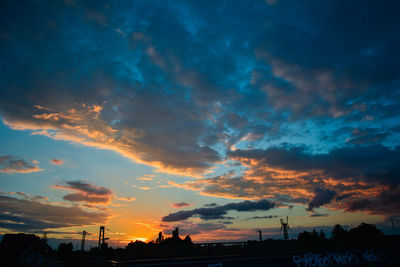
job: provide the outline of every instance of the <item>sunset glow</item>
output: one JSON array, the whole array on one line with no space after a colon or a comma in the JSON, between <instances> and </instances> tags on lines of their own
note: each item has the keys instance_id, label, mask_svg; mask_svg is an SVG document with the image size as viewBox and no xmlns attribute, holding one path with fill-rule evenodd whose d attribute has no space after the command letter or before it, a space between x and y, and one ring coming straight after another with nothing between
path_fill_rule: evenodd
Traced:
<instances>
[{"instance_id":1,"label":"sunset glow","mask_svg":"<svg viewBox=\"0 0 400 267\"><path fill-rule=\"evenodd\" d=\"M375 224L384 232L391 231L390 218L400 212L400 94L399 59L400 30L396 2L361 1L100 1L67 1L2 1L0 11L0 64L2 71L0 78L0 234L22 232L43 235L46 231L52 246L69 239L78 244L84 229L90 245L96 246L100 226L105 226L108 242L113 246L123 247L129 242L137 240L146 242L155 240L160 231L169 236L175 227L179 227L181 236L190 235L193 242L254 240L261 229L265 238L281 238L279 218L288 216L292 229L290 235L295 236L304 229L331 229L335 223L350 227L362 222Z\"/></svg>"}]
</instances>

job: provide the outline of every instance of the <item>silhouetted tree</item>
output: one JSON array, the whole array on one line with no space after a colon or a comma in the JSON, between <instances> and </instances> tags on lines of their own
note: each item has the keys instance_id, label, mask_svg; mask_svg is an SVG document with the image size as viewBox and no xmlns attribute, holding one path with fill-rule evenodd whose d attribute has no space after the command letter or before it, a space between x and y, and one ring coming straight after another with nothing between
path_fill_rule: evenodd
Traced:
<instances>
[{"instance_id":1,"label":"silhouetted tree","mask_svg":"<svg viewBox=\"0 0 400 267\"><path fill-rule=\"evenodd\" d=\"M318 232L314 229L313 228L312 232L311 236L312 234L312 239L317 240L319 239Z\"/></svg>"},{"instance_id":2,"label":"silhouetted tree","mask_svg":"<svg viewBox=\"0 0 400 267\"><path fill-rule=\"evenodd\" d=\"M347 240L349 236L348 233L341 225L337 224L336 224L333 229L331 233L331 238L336 241L343 241Z\"/></svg>"}]
</instances>

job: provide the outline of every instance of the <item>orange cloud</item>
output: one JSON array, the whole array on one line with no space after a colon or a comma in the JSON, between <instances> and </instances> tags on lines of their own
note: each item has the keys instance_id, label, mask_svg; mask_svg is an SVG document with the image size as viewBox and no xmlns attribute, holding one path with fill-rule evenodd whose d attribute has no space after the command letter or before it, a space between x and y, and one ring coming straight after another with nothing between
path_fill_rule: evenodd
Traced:
<instances>
[{"instance_id":1,"label":"orange cloud","mask_svg":"<svg viewBox=\"0 0 400 267\"><path fill-rule=\"evenodd\" d=\"M137 180L149 181L154 180L154 178L145 176L137 178Z\"/></svg>"},{"instance_id":2,"label":"orange cloud","mask_svg":"<svg viewBox=\"0 0 400 267\"><path fill-rule=\"evenodd\" d=\"M139 187L139 189L145 190L149 190L150 188L151 187L142 186L144 187Z\"/></svg>"},{"instance_id":3,"label":"orange cloud","mask_svg":"<svg viewBox=\"0 0 400 267\"><path fill-rule=\"evenodd\" d=\"M165 173L197 177L201 177L201 174L206 173L210 166L207 162L218 162L218 157L216 152L208 148L195 147L198 151L192 149L187 152L180 150L172 153L184 153L180 156L171 157L170 148L166 148L156 147L151 143L140 141L146 133L143 129L128 128L116 129L101 118L104 102L102 105L96 104L88 105L83 103L72 107L64 108L60 107L58 111L39 105L35 105L36 113L32 115L32 120L8 120L3 118L4 123L13 129L20 130L33 130L33 135L43 135L58 140L63 140L98 148L116 151L125 157L129 158L139 163L149 165L154 167L159 171ZM190 152L190 155L184 154Z\"/></svg>"},{"instance_id":4,"label":"orange cloud","mask_svg":"<svg viewBox=\"0 0 400 267\"><path fill-rule=\"evenodd\" d=\"M2 173L6 173L10 174L15 173L30 173L37 172L45 170L40 168L37 164L38 162L34 160L25 160L21 158L16 156L9 155L7 156L0 157L0 172Z\"/></svg>"}]
</instances>

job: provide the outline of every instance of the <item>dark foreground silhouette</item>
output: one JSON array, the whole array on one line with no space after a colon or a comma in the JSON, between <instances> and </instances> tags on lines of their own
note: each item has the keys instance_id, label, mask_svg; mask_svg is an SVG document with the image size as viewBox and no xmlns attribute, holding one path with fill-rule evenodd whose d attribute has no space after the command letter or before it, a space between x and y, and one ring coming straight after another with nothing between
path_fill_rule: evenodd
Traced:
<instances>
[{"instance_id":1,"label":"dark foreground silhouette","mask_svg":"<svg viewBox=\"0 0 400 267\"><path fill-rule=\"evenodd\" d=\"M297 239L285 240L276 240L270 239L258 241L194 244L189 235L183 239L179 237L179 233L177 227L173 232L173 236L165 238L161 232L157 240L146 243L139 241L129 243L125 249L108 247L106 243L99 248L92 248L88 251L74 251L72 243L61 243L55 251L46 244L46 240L31 234L6 234L0 244L0 256L5 266L162 266L241 266L245 265L256 266L309 266L400 266L400 259L398 251L400 236L386 236L373 225L363 223L347 231L340 225L335 226L331 233L331 238L327 238L323 231L305 231L299 234Z\"/></svg>"}]
</instances>

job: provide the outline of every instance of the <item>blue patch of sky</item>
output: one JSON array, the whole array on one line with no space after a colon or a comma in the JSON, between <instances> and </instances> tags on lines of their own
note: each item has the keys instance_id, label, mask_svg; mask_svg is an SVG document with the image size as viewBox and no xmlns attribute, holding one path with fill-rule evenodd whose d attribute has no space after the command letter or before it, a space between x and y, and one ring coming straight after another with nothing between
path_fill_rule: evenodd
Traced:
<instances>
[{"instance_id":1,"label":"blue patch of sky","mask_svg":"<svg viewBox=\"0 0 400 267\"><path fill-rule=\"evenodd\" d=\"M244 93L249 90L248 85L250 84L252 77L252 71L253 71L255 67L253 59L245 57L244 57L239 60L237 73L234 74L237 75L237 85L239 89L239 91Z\"/></svg>"},{"instance_id":2,"label":"blue patch of sky","mask_svg":"<svg viewBox=\"0 0 400 267\"><path fill-rule=\"evenodd\" d=\"M192 36L192 38L195 38L199 29L200 28L204 26L205 24L195 12L188 4L187 2L179 1L179 4L176 4L176 2L167 2L168 7L172 10L174 11L177 16L177 18L183 26Z\"/></svg>"},{"instance_id":3,"label":"blue patch of sky","mask_svg":"<svg viewBox=\"0 0 400 267\"><path fill-rule=\"evenodd\" d=\"M144 79L141 71L138 67L137 65L142 55L142 52L138 50L134 50L136 51L129 51L131 52L116 55L114 59L118 64L119 62L119 67L116 78L121 77L119 78L124 78L128 79L132 81L138 81L142 86L144 83Z\"/></svg>"}]
</instances>

